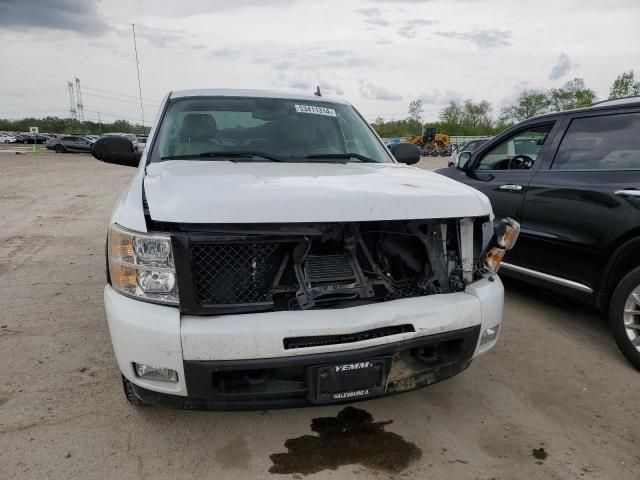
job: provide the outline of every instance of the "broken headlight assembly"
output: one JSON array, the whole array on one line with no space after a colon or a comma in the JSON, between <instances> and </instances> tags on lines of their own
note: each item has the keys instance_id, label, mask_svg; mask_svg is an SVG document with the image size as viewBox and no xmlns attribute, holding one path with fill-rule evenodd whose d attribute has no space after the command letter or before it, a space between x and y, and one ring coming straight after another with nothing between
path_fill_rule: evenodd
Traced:
<instances>
[{"instance_id":1,"label":"broken headlight assembly","mask_svg":"<svg viewBox=\"0 0 640 480\"><path fill-rule=\"evenodd\" d=\"M157 303L177 305L179 300L175 269L170 237L165 235L151 234L131 231L114 224L109 228L108 241L108 260L111 285L115 290L128 296Z\"/></svg>"},{"instance_id":2,"label":"broken headlight assembly","mask_svg":"<svg viewBox=\"0 0 640 480\"><path fill-rule=\"evenodd\" d=\"M513 248L519 235L520 229L519 223L510 218L504 218L497 223L495 227L494 244L487 252L484 262L484 269L489 273L493 274L497 273L500 268L503 259L507 251Z\"/></svg>"}]
</instances>

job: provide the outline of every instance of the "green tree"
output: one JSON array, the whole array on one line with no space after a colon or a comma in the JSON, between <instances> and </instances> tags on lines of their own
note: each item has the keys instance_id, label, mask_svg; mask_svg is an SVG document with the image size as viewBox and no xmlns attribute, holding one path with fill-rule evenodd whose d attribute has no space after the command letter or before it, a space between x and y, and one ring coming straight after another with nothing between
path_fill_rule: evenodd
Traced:
<instances>
[{"instance_id":1,"label":"green tree","mask_svg":"<svg viewBox=\"0 0 640 480\"><path fill-rule=\"evenodd\" d=\"M586 107L590 105L597 99L594 91L586 87L584 80L580 78L576 78L568 82L563 87L551 89L549 93L549 99L554 111L560 111Z\"/></svg>"},{"instance_id":2,"label":"green tree","mask_svg":"<svg viewBox=\"0 0 640 480\"><path fill-rule=\"evenodd\" d=\"M624 72L617 76L610 89L609 99L614 99L632 96L640 95L640 81L636 81L634 71L630 70L629 72Z\"/></svg>"},{"instance_id":3,"label":"green tree","mask_svg":"<svg viewBox=\"0 0 640 480\"><path fill-rule=\"evenodd\" d=\"M441 111L439 116L440 120L443 124L452 126L457 125L461 125L464 115L463 108L457 103L452 101Z\"/></svg>"},{"instance_id":4,"label":"green tree","mask_svg":"<svg viewBox=\"0 0 640 480\"><path fill-rule=\"evenodd\" d=\"M500 120L507 122L514 120L518 122L528 119L546 112L551 105L551 101L546 91L533 89L523 91L518 98L516 104L503 108L501 112Z\"/></svg>"},{"instance_id":5,"label":"green tree","mask_svg":"<svg viewBox=\"0 0 640 480\"><path fill-rule=\"evenodd\" d=\"M483 128L490 128L492 125L491 110L492 109L491 105L488 101L484 100L477 102L477 103L470 99L464 100L463 109L463 125L464 125L472 129Z\"/></svg>"},{"instance_id":6,"label":"green tree","mask_svg":"<svg viewBox=\"0 0 640 480\"><path fill-rule=\"evenodd\" d=\"M100 123L89 121L82 122L69 118L62 118L49 116L42 118L26 118L13 120L7 119L0 119L0 131L4 131L27 132L31 126L37 126L40 132L48 133L71 134L98 134L108 132L134 133L138 134L145 133L149 133L150 127L143 127L138 124L132 124L125 120L117 120L111 123Z\"/></svg>"},{"instance_id":7,"label":"green tree","mask_svg":"<svg viewBox=\"0 0 640 480\"><path fill-rule=\"evenodd\" d=\"M408 110L408 119L421 123L422 121L423 108L422 101L418 99L419 100L412 100L409 105Z\"/></svg>"}]
</instances>

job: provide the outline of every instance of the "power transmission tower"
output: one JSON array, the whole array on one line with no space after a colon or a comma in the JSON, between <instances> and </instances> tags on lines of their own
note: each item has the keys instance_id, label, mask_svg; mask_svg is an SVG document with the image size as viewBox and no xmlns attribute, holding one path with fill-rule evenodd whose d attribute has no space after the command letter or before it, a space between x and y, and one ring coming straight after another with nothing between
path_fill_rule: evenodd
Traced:
<instances>
[{"instance_id":1,"label":"power transmission tower","mask_svg":"<svg viewBox=\"0 0 640 480\"><path fill-rule=\"evenodd\" d=\"M69 91L70 107L69 111L73 119L76 120L78 119L77 114L76 105L76 101L74 91L74 85L71 81L67 81Z\"/></svg>"},{"instance_id":2,"label":"power transmission tower","mask_svg":"<svg viewBox=\"0 0 640 480\"><path fill-rule=\"evenodd\" d=\"M80 81L78 77L75 77L75 84L77 104L77 112L78 116L81 121L84 121L84 112L81 92Z\"/></svg>"}]
</instances>

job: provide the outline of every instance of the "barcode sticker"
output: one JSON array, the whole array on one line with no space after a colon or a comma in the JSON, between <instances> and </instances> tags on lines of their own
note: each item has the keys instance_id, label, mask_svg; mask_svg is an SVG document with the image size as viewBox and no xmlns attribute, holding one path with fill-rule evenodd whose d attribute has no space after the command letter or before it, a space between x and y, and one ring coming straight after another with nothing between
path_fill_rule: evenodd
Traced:
<instances>
[{"instance_id":1,"label":"barcode sticker","mask_svg":"<svg viewBox=\"0 0 640 480\"><path fill-rule=\"evenodd\" d=\"M295 104L295 109L297 113L304 113L322 115L336 117L336 113L334 109L323 107L314 106L308 105L299 105Z\"/></svg>"}]
</instances>

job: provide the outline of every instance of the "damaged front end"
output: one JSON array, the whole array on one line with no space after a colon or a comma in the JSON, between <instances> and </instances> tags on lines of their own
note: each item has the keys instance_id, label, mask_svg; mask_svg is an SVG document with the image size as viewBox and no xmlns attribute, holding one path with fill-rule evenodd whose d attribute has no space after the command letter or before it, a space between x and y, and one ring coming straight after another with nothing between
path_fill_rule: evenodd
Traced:
<instances>
[{"instance_id":1,"label":"damaged front end","mask_svg":"<svg viewBox=\"0 0 640 480\"><path fill-rule=\"evenodd\" d=\"M180 294L181 312L189 314L200 315L345 307L412 297L462 291L470 283L478 279L485 271L484 256L494 236L493 222L487 216L471 218L303 224L251 225L212 225L166 224L149 226L171 232Z\"/></svg>"}]
</instances>

